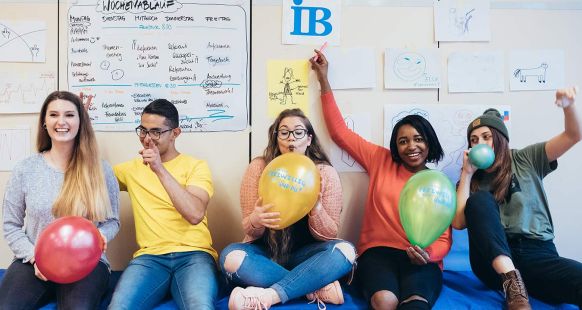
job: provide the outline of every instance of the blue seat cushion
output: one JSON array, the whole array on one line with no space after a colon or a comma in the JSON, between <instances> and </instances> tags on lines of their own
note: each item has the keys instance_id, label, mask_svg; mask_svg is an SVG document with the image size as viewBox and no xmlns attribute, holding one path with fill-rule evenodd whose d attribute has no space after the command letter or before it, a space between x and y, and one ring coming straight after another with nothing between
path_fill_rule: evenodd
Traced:
<instances>
[{"instance_id":1,"label":"blue seat cushion","mask_svg":"<svg viewBox=\"0 0 582 310\"><path fill-rule=\"evenodd\" d=\"M454 243L444 262L445 271L442 292L433 309L439 310L460 309L500 309L504 303L504 298L501 292L489 290L471 271L468 256L468 239L466 230L460 231L454 230L453 235ZM344 305L327 305L327 309L367 309L368 305L356 284L352 285L343 285ZM538 310L576 310L577 306L564 304L558 305L547 304L530 297L532 308ZM306 299L301 298L289 302L283 305L276 305L273 309L317 309L317 304L309 304ZM121 272L116 270L111 276L108 290L101 304L101 309L106 309L111 299L112 294ZM157 306L155 310L170 310L179 309L169 296ZM228 295L220 296L220 298L216 305L216 309L228 309ZM50 303L41 308L42 310L56 309L55 303ZM0 280L6 270L0 269Z\"/></svg>"},{"instance_id":2,"label":"blue seat cushion","mask_svg":"<svg viewBox=\"0 0 582 310\"><path fill-rule=\"evenodd\" d=\"M501 293L490 290L479 281L471 271L455 271L445 270L444 275L444 284L442 292L433 309L441 310L458 309L501 309L504 299ZM367 303L364 299L355 285L343 285L345 302L342 306L334 305L327 305L327 309L367 309ZM574 310L579 308L573 305L550 305L531 298L531 304L534 309L547 310ZM311 309L317 309L316 304L306 304L309 302L304 299L298 299L282 305L277 305L272 309L305 309L309 307ZM110 301L114 286L122 272L113 272L112 275L109 289L101 305L101 309L106 309ZM154 309L159 310L173 310L178 309L175 303L168 297ZM224 296L216 303L216 309L228 309L228 296ZM43 310L56 309L56 304L53 302L42 307ZM0 270L0 279L3 275L5 270Z\"/></svg>"}]
</instances>

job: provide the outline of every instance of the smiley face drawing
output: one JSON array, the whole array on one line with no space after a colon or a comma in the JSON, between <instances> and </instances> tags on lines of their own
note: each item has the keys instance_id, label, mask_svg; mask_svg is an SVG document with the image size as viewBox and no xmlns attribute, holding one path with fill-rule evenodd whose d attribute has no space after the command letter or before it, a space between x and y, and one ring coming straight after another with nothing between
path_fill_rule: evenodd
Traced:
<instances>
[{"instance_id":1,"label":"smiley face drawing","mask_svg":"<svg viewBox=\"0 0 582 310\"><path fill-rule=\"evenodd\" d=\"M402 80L409 81L413 81L418 79L424 75L426 67L426 63L425 59L422 55L412 52L406 52L397 56L394 62L394 71L397 77Z\"/></svg>"}]
</instances>

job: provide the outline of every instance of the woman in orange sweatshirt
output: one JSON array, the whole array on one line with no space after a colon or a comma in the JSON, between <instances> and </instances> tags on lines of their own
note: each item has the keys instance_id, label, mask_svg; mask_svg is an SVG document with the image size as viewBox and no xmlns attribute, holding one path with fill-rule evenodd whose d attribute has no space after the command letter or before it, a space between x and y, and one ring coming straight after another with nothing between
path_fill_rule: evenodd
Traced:
<instances>
[{"instance_id":1,"label":"woman in orange sweatshirt","mask_svg":"<svg viewBox=\"0 0 582 310\"><path fill-rule=\"evenodd\" d=\"M359 254L357 275L366 297L374 309L430 309L436 301L442 288L442 260L450 249L452 241L450 228L443 233L434 243L425 249L410 245L400 221L398 206L400 194L407 180L415 173L425 169L428 162L437 162L443 158L443 151L435 132L427 120L417 115L406 116L396 124L392 132L390 150L367 141L352 131L348 129L337 106L327 77L328 61L322 53L316 50L317 56L310 60L321 86L321 97L323 114L330 136L336 144L350 154L367 172L370 178L363 223L357 248Z\"/></svg>"}]
</instances>

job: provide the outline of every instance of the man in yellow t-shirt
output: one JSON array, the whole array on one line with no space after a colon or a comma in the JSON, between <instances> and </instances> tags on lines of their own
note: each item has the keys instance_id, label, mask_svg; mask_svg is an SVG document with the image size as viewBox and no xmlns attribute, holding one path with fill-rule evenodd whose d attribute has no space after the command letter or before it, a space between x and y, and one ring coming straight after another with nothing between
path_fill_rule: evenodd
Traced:
<instances>
[{"instance_id":1,"label":"man in yellow t-shirt","mask_svg":"<svg viewBox=\"0 0 582 310\"><path fill-rule=\"evenodd\" d=\"M211 174L206 162L180 153L175 149L175 140L180 134L178 111L172 103L164 99L158 99L146 106L142 113L141 124L135 129L144 148L139 153L141 157L115 166L114 171L120 185L120 189L128 192L131 199L135 223L137 242L140 248L122 275L114 293L109 309L149 309L155 307L169 291L180 309L213 309L219 289L216 264L217 253L212 247L212 241L207 222L206 211L209 200L213 193Z\"/></svg>"}]
</instances>

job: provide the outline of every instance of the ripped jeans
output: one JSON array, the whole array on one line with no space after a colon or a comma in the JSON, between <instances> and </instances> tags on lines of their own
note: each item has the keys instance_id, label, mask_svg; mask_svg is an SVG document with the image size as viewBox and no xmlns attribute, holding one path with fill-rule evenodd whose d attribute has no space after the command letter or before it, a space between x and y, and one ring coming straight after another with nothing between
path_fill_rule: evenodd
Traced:
<instances>
[{"instance_id":1,"label":"ripped jeans","mask_svg":"<svg viewBox=\"0 0 582 310\"><path fill-rule=\"evenodd\" d=\"M353 247L351 243L341 240L334 240L330 241L309 243L290 254L288 262L284 267L271 260L267 250L263 245L248 243L236 243L228 245L222 252L220 258L220 268L230 282L236 285L261 287L274 289L278 294L283 304L287 301L313 292L338 279L348 273L352 268L353 263L336 247L337 244L346 243ZM227 255L236 250L244 251L246 255L238 270L234 273L227 273L224 268L224 263Z\"/></svg>"}]
</instances>

